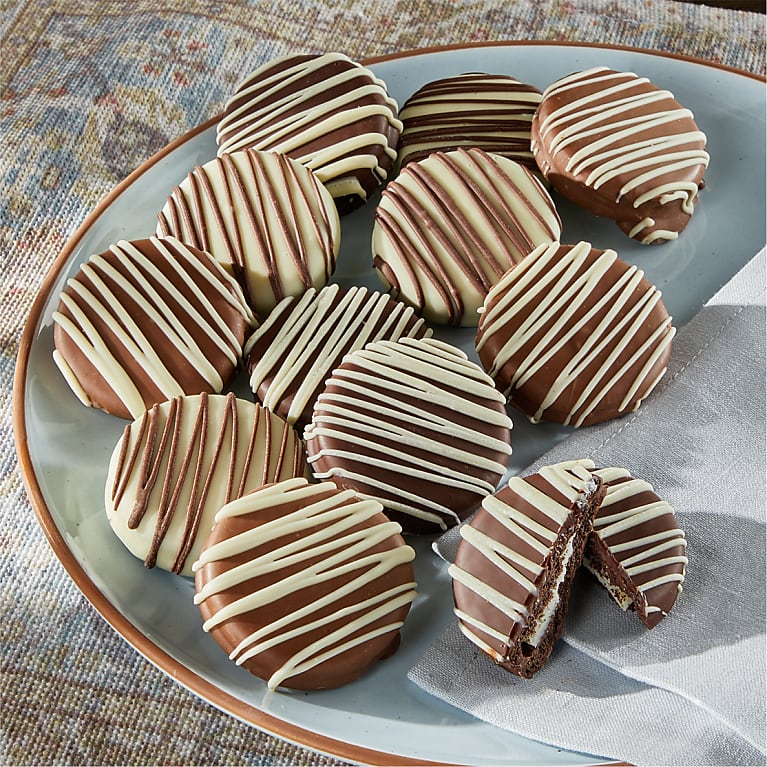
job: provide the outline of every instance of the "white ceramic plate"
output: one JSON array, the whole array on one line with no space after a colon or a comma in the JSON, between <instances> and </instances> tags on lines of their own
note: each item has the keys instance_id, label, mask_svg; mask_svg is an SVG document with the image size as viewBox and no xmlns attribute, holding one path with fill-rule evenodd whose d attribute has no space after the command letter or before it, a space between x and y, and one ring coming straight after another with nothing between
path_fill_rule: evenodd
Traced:
<instances>
[{"instance_id":1,"label":"white ceramic plate","mask_svg":"<svg viewBox=\"0 0 767 767\"><path fill-rule=\"evenodd\" d=\"M419 596L405 625L401 649L358 682L336 690L305 694L267 693L264 684L233 664L201 628L198 610L192 603L193 583L157 570L148 571L116 540L103 513L103 489L108 459L125 423L79 404L53 365L51 315L65 281L91 253L100 252L119 239L148 236L170 189L195 165L215 156L215 128L212 122L177 141L137 170L96 209L61 253L45 282L25 330L15 384L15 423L20 463L37 516L59 558L88 599L128 642L174 678L204 698L244 720L287 739L351 760L373 763L424 761L480 765L585 764L596 759L539 744L483 723L429 696L407 680L407 672L452 617L449 579L443 564L431 554L428 540L416 541ZM595 246L615 248L625 260L638 264L664 292L664 300L677 325L681 325L764 244L765 204L765 87L760 79L700 62L634 50L575 45L515 43L415 52L370 63L400 104L419 86L430 80L471 70L511 74L542 89L553 80L572 71L602 64L638 73L671 90L681 103L691 108L708 138L712 160L698 209L680 240L657 247L645 247L627 239L611 222L598 220L562 202L563 241L590 240ZM380 287L370 268L370 237L374 203L344 219L337 280L343 283ZM569 432L564 428L530 424L514 415L512 471L518 472ZM472 352L471 331L454 331L443 335Z\"/></svg>"}]
</instances>

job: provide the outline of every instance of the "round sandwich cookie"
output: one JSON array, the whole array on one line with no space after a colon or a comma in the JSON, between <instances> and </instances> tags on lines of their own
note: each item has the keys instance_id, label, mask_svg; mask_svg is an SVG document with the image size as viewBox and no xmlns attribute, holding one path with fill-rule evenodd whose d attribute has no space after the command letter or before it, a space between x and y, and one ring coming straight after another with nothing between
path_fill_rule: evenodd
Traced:
<instances>
[{"instance_id":1,"label":"round sandwich cookie","mask_svg":"<svg viewBox=\"0 0 767 767\"><path fill-rule=\"evenodd\" d=\"M387 519L377 501L357 499L351 491L341 491L332 483L311 484L301 478L268 485L224 506L216 516L216 522L195 565L196 600L204 621L203 626L236 663L267 682L269 689L285 688L303 690L335 688L359 678L375 663L397 651L401 629L416 595L412 562L416 552L402 540L399 525Z\"/></svg>"},{"instance_id":2,"label":"round sandwich cookie","mask_svg":"<svg viewBox=\"0 0 767 767\"><path fill-rule=\"evenodd\" d=\"M154 404L183 394L220 393L239 367L245 340L257 324L239 286L209 254L172 238L151 238L114 243L107 251L92 256L67 283L53 316L55 349L53 359L74 393L84 405L96 407L118 417L134 419Z\"/></svg>"},{"instance_id":3,"label":"round sandwich cookie","mask_svg":"<svg viewBox=\"0 0 767 767\"><path fill-rule=\"evenodd\" d=\"M403 338L396 342L380 340L348 355L333 372L315 406L311 423L305 431L308 459L314 476L382 503L388 516L400 523L406 532L438 532L453 526L472 513L487 494L492 493L503 476L511 449L509 442L511 424L501 396L488 376L460 350L437 340Z\"/></svg>"},{"instance_id":4,"label":"round sandwich cookie","mask_svg":"<svg viewBox=\"0 0 767 767\"><path fill-rule=\"evenodd\" d=\"M188 576L217 513L223 505L267 483L309 474L300 437L284 420L251 402L228 395L202 395L175 398L154 406L126 427L111 456L105 488L105 508L112 528L125 546L149 568L156 567Z\"/></svg>"},{"instance_id":5,"label":"round sandwich cookie","mask_svg":"<svg viewBox=\"0 0 767 767\"><path fill-rule=\"evenodd\" d=\"M340 221L331 197L314 175L299 163L279 154L247 150L222 156L197 167L174 189L158 217L157 233L162 236L170 235L212 254L240 283L253 310L262 318L285 296L302 294L308 288L325 286L334 270L340 243Z\"/></svg>"},{"instance_id":6,"label":"round sandwich cookie","mask_svg":"<svg viewBox=\"0 0 767 767\"><path fill-rule=\"evenodd\" d=\"M551 84L545 91L532 123L532 150L540 170L556 191L596 215L613 219L628 236L645 244L658 244L677 238L689 223L709 160L705 135L698 127L690 110L680 105L669 91L660 89L644 76L597 67L569 75Z\"/></svg>"},{"instance_id":7,"label":"round sandwich cookie","mask_svg":"<svg viewBox=\"0 0 767 767\"><path fill-rule=\"evenodd\" d=\"M606 485L606 495L594 519L594 526L585 549L583 563L624 610L633 610L648 628L653 628L669 613L682 589L687 563L685 535L679 526L673 508L657 495L648 482L634 478L625 468L611 467L593 471Z\"/></svg>"},{"instance_id":8,"label":"round sandwich cookie","mask_svg":"<svg viewBox=\"0 0 767 767\"><path fill-rule=\"evenodd\" d=\"M218 155L249 148L286 154L313 170L336 201L340 212L345 213L363 204L387 179L394 163L401 129L397 104L387 93L386 85L369 70L340 53L331 52L324 55L293 55L275 59L255 70L238 87L227 103L217 129Z\"/></svg>"},{"instance_id":9,"label":"round sandwich cookie","mask_svg":"<svg viewBox=\"0 0 767 767\"><path fill-rule=\"evenodd\" d=\"M362 347L367 343L382 340L397 340L402 337L431 337L431 330L415 314L412 308L391 300L390 296L361 287L343 289L336 285L328 285L318 291L310 288L301 298L287 297L275 308L246 343L246 354L251 387L257 400L295 425L305 427L310 422L314 404L332 370L340 364L344 355Z\"/></svg>"},{"instance_id":10,"label":"round sandwich cookie","mask_svg":"<svg viewBox=\"0 0 767 767\"><path fill-rule=\"evenodd\" d=\"M675 331L657 288L648 281L641 270L621 260L613 250L596 250L587 242L570 245L555 243L538 247L525 260L511 269L487 295L476 335L476 348L482 365L511 404L535 422L543 420L579 427L602 422L635 411L664 375Z\"/></svg>"},{"instance_id":11,"label":"round sandwich cookie","mask_svg":"<svg viewBox=\"0 0 767 767\"><path fill-rule=\"evenodd\" d=\"M446 152L462 148L476 148L506 157L537 171L537 165L532 155L530 130L534 113L541 99L541 91L508 75L468 72L462 74L429 82L417 90L404 104L399 115L403 125L398 152L398 161L401 167L412 161L420 161L436 150Z\"/></svg>"},{"instance_id":12,"label":"round sandwich cookie","mask_svg":"<svg viewBox=\"0 0 767 767\"><path fill-rule=\"evenodd\" d=\"M540 244L558 240L561 230L561 222L551 199L541 183L523 166L511 160L476 149L460 149L449 152L435 152L422 161L409 163L395 180L386 186L376 211L372 239L374 268L395 297L415 307L427 320L442 324L474 327L477 323L477 311L488 291L508 269Z\"/></svg>"},{"instance_id":13,"label":"round sandwich cookie","mask_svg":"<svg viewBox=\"0 0 767 767\"><path fill-rule=\"evenodd\" d=\"M605 492L600 479L589 470L595 468L592 461L583 460L565 462L542 468L538 473L523 477L512 477L507 486L485 499L476 515L460 529L461 537L454 563L448 568L452 579L455 610L462 633L497 664L515 675L530 678L545 664L563 629L573 580L578 569L594 515Z\"/></svg>"}]
</instances>

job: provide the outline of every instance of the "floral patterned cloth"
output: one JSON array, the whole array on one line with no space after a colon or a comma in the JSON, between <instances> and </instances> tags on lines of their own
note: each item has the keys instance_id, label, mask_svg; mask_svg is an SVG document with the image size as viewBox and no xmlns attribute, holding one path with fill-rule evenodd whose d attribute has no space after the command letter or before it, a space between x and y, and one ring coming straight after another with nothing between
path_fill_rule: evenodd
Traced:
<instances>
[{"instance_id":1,"label":"floral patterned cloth","mask_svg":"<svg viewBox=\"0 0 767 767\"><path fill-rule=\"evenodd\" d=\"M234 84L259 63L286 53L342 50L356 60L426 46L501 39L557 39L645 47L702 58L758 73L765 72L764 16L661 0L508 0L401 1L385 0L218 2L213 0L110 2L75 0L0 0L0 255L2 259L0 440L0 586L4 616L0 630L0 761L6 764L125 764L160 763L335 764L339 762L276 739L219 712L178 686L137 654L96 614L61 567L35 520L18 470L12 435L12 381L21 332L33 300L53 259L98 201L126 175L170 141L219 112Z\"/></svg>"}]
</instances>

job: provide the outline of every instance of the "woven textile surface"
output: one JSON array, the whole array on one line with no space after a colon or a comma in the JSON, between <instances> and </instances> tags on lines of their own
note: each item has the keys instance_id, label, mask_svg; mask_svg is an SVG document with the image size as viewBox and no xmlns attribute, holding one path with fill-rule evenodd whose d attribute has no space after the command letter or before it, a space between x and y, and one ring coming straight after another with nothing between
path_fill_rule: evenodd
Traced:
<instances>
[{"instance_id":1,"label":"woven textile surface","mask_svg":"<svg viewBox=\"0 0 767 767\"><path fill-rule=\"evenodd\" d=\"M340 50L357 59L434 45L503 39L558 39L636 46L690 55L762 74L765 70L764 16L660 0L592 0L580 3L555 0L457 0L450 2L371 0L265 2L139 1L130 3L65 0L0 0L0 256L2 260L0 442L0 588L4 613L0 633L0 763L9 764L341 764L337 760L294 746L235 720L187 692L131 649L94 611L61 566L37 524L18 471L12 435L12 383L20 336L33 300L53 259L99 200L136 167L169 142L219 112L234 85L261 62L288 53Z\"/></svg>"}]
</instances>

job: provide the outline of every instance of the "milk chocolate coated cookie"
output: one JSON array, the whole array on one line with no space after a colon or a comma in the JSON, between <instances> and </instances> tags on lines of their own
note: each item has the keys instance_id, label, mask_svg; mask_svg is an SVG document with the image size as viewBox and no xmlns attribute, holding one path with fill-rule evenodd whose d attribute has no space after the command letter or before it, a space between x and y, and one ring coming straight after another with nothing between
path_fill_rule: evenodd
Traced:
<instances>
[{"instance_id":1,"label":"milk chocolate coated cookie","mask_svg":"<svg viewBox=\"0 0 767 767\"><path fill-rule=\"evenodd\" d=\"M561 78L546 89L532 124L532 149L541 171L555 190L595 214L613 219L628 236L647 244L658 244L677 237L690 221L709 159L705 134L699 130L690 111L679 104L670 92L660 89L644 77L598 67Z\"/></svg>"},{"instance_id":2,"label":"milk chocolate coated cookie","mask_svg":"<svg viewBox=\"0 0 767 767\"><path fill-rule=\"evenodd\" d=\"M247 148L283 153L297 160L315 172L333 196L342 212L358 207L386 180L395 159L401 124L397 116L397 104L388 94L384 83L369 70L339 53L329 53L321 56L303 55L278 58L257 69L241 84L227 103L217 131L219 155Z\"/></svg>"},{"instance_id":3,"label":"milk chocolate coated cookie","mask_svg":"<svg viewBox=\"0 0 767 767\"><path fill-rule=\"evenodd\" d=\"M229 501L270 482L308 474L303 445L295 431L282 419L257 405L229 394L179 397L155 406L126 427L111 456L105 490L107 516L115 532L129 550L150 568L155 566L184 575L192 575L191 565L197 557L219 509Z\"/></svg>"},{"instance_id":4,"label":"milk chocolate coated cookie","mask_svg":"<svg viewBox=\"0 0 767 767\"><path fill-rule=\"evenodd\" d=\"M528 679L544 665L562 632L573 579L579 566L594 514L604 493L601 480L590 472L594 465L591 461L570 461L542 468L538 473L525 477L513 477L505 488L484 500L481 508L468 524L462 526L455 562L448 570L452 578L455 610L462 633L505 670Z\"/></svg>"},{"instance_id":5,"label":"milk chocolate coated cookie","mask_svg":"<svg viewBox=\"0 0 767 767\"><path fill-rule=\"evenodd\" d=\"M344 355L377 340L396 340L403 336L419 338L432 335L423 320L415 316L412 308L393 301L386 295L359 287L343 289L334 284L319 290L310 289L300 298L287 297L275 308L247 342L246 349L251 388L259 401L291 423L304 427L309 423L314 404L332 370L340 364Z\"/></svg>"},{"instance_id":6,"label":"milk chocolate coated cookie","mask_svg":"<svg viewBox=\"0 0 767 767\"><path fill-rule=\"evenodd\" d=\"M249 150L225 155L195 168L172 192L158 218L157 232L161 235L172 235L213 255L239 281L252 308L262 319L285 296L302 294L308 287L323 287L334 271L340 240L340 221L331 197L314 175L302 165L279 154Z\"/></svg>"},{"instance_id":7,"label":"milk chocolate coated cookie","mask_svg":"<svg viewBox=\"0 0 767 767\"><path fill-rule=\"evenodd\" d=\"M337 687L358 678L377 661L393 653L399 645L399 632L415 595L412 561L415 553L401 538L399 525L386 519L377 501L356 499L352 492L339 490L331 483L311 484L298 479L267 486L227 505L217 515L215 525L196 564L196 603L200 605L205 627L233 660L267 682L269 688L318 689Z\"/></svg>"},{"instance_id":8,"label":"milk chocolate coated cookie","mask_svg":"<svg viewBox=\"0 0 767 767\"><path fill-rule=\"evenodd\" d=\"M446 152L436 152L420 162L409 163L395 180L388 184L377 207L372 241L375 268L394 296L416 308L427 320L450 325L476 326L478 309L491 286L499 280L506 270L540 244L557 240L562 227L552 201L540 182L524 167L513 161L475 149Z\"/></svg>"},{"instance_id":9,"label":"milk chocolate coated cookie","mask_svg":"<svg viewBox=\"0 0 767 767\"><path fill-rule=\"evenodd\" d=\"M407 532L433 532L449 528L468 516L502 478L511 449L509 443L511 423L505 411L503 399L490 380L461 350L436 340L404 338L397 342L380 341L348 355L333 373L315 406L312 421L305 432L309 461L315 476L382 502L388 516L399 521Z\"/></svg>"},{"instance_id":10,"label":"milk chocolate coated cookie","mask_svg":"<svg viewBox=\"0 0 767 767\"><path fill-rule=\"evenodd\" d=\"M651 629L669 613L682 589L687 562L685 537L677 522L673 508L656 494L649 483L633 478L626 469L614 467L594 471L605 483L607 492L594 520L594 528L584 553L584 564L595 576L624 610L631 609Z\"/></svg>"},{"instance_id":11,"label":"milk chocolate coated cookie","mask_svg":"<svg viewBox=\"0 0 767 767\"><path fill-rule=\"evenodd\" d=\"M237 283L206 253L172 238L162 239L152 238L114 244L106 252L91 256L63 290L54 318L54 360L72 390L85 405L97 407L122 418L136 418L152 405L178 395L221 391L238 367L244 342L256 323Z\"/></svg>"},{"instance_id":12,"label":"milk chocolate coated cookie","mask_svg":"<svg viewBox=\"0 0 767 767\"><path fill-rule=\"evenodd\" d=\"M575 245L554 244L537 248L524 261L512 268L487 296L477 331L476 346L482 364L509 401L534 421L547 420L567 425L582 426L601 422L636 410L665 373L674 331L659 292L639 269L619 259L615 251L593 249L589 243L581 242Z\"/></svg>"},{"instance_id":13,"label":"milk chocolate coated cookie","mask_svg":"<svg viewBox=\"0 0 767 767\"><path fill-rule=\"evenodd\" d=\"M461 148L476 148L503 156L537 170L530 143L530 129L533 115L541 99L541 91L508 75L470 72L430 82L424 85L407 100L399 114L403 127L398 153L398 161L402 167L412 161L419 161L435 151L449 151Z\"/></svg>"}]
</instances>

